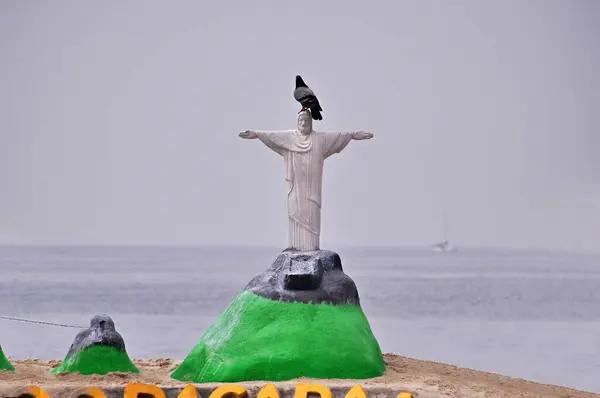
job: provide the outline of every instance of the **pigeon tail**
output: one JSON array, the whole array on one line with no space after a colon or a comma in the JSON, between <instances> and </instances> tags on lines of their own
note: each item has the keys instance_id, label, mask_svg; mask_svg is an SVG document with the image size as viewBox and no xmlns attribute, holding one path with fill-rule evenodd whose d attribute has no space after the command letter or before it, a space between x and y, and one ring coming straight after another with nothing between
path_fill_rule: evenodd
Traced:
<instances>
[{"instance_id":1,"label":"pigeon tail","mask_svg":"<svg viewBox=\"0 0 600 398\"><path fill-rule=\"evenodd\" d=\"M310 108L310 111L313 119L316 120L322 120L323 118L321 114L319 109L315 107L316 108Z\"/></svg>"}]
</instances>

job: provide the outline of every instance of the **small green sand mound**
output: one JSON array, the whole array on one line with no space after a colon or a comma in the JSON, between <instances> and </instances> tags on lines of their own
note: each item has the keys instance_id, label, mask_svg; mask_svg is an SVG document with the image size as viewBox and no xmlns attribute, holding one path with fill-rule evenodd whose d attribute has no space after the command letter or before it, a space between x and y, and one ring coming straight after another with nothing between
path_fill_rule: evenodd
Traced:
<instances>
[{"instance_id":1,"label":"small green sand mound","mask_svg":"<svg viewBox=\"0 0 600 398\"><path fill-rule=\"evenodd\" d=\"M14 367L9 361L6 357L0 345L0 371L4 370L5 371L14 371L15 369Z\"/></svg>"},{"instance_id":2,"label":"small green sand mound","mask_svg":"<svg viewBox=\"0 0 600 398\"><path fill-rule=\"evenodd\" d=\"M50 371L55 374L62 373L79 373L85 375L97 374L102 375L112 372L139 373L139 371L130 359L126 352L120 351L113 347L97 345L89 347L84 349L79 353L67 358L57 367Z\"/></svg>"},{"instance_id":3,"label":"small green sand mound","mask_svg":"<svg viewBox=\"0 0 600 398\"><path fill-rule=\"evenodd\" d=\"M381 376L385 369L382 353L360 306L350 305L309 304L293 302L287 303L263 298L246 291L241 293L209 329L178 368L170 376L177 380L199 383L212 382L237 382L255 380L284 381L300 377L359 379Z\"/></svg>"}]
</instances>

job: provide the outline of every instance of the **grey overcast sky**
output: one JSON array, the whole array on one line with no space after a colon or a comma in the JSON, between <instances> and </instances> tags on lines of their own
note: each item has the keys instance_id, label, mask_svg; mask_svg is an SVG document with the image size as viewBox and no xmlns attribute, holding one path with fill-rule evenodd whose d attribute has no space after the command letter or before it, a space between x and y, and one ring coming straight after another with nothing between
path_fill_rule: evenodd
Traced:
<instances>
[{"instance_id":1,"label":"grey overcast sky","mask_svg":"<svg viewBox=\"0 0 600 398\"><path fill-rule=\"evenodd\" d=\"M375 133L374 140L354 142L325 165L322 246L430 244L442 237L442 214L447 213L449 237L459 245L539 247L600 251L600 0L559 0L267 1L125 0L115 1L36 1L2 0L0 10L0 244L52 244L268 245L284 248L287 242L286 185L282 160L258 141L241 140L236 134L243 129L293 129L299 107L292 97L295 75L300 73L320 98L325 118L314 127L320 130L366 130Z\"/></svg>"}]
</instances>

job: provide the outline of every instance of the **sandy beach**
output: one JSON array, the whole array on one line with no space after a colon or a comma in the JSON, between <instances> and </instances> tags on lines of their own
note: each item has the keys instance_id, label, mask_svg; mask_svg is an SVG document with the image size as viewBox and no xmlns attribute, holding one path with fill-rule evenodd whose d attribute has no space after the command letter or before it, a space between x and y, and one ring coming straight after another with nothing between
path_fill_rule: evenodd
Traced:
<instances>
[{"instance_id":1,"label":"sandy beach","mask_svg":"<svg viewBox=\"0 0 600 398\"><path fill-rule=\"evenodd\" d=\"M382 377L358 381L340 380L311 380L332 387L360 384L366 387L382 387L400 390L407 389L423 396L432 397L542 397L546 398L555 397L583 398L600 397L600 395L557 386L541 384L519 379L428 361L417 360L393 354L385 354L387 369ZM140 374L111 374L104 376L83 376L78 374L56 375L49 373L50 369L61 362L57 360L48 360L26 359L26 360L11 360L17 372L0 372L0 395L4 395L15 388L33 384L49 388L95 386L102 387L112 387L123 386L131 382L139 382L153 384L163 387L174 387L186 385L170 378L169 374L181 361L169 359L142 359L133 361L140 370ZM295 381L275 383L280 388L290 387ZM263 382L241 383L248 387L266 384ZM309 379L298 379L297 381L307 382Z\"/></svg>"}]
</instances>

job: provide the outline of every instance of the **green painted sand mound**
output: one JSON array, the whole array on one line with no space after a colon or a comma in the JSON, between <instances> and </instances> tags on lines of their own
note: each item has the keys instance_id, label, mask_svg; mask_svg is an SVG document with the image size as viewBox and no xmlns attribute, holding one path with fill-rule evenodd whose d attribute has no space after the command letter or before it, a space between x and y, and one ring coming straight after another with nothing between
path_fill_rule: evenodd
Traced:
<instances>
[{"instance_id":1,"label":"green painted sand mound","mask_svg":"<svg viewBox=\"0 0 600 398\"><path fill-rule=\"evenodd\" d=\"M14 371L15 369L13 365L8 360L3 352L2 348L0 346L0 371L4 370L5 371Z\"/></svg>"},{"instance_id":2,"label":"green painted sand mound","mask_svg":"<svg viewBox=\"0 0 600 398\"><path fill-rule=\"evenodd\" d=\"M61 365L51 370L53 374L64 373L79 373L85 375L97 374L102 375L112 372L139 373L139 371L130 359L126 352L120 351L113 347L107 346L98 346L86 347L80 352L70 357L65 358Z\"/></svg>"},{"instance_id":3,"label":"green painted sand mound","mask_svg":"<svg viewBox=\"0 0 600 398\"><path fill-rule=\"evenodd\" d=\"M361 379L383 375L385 368L382 353L360 306L350 304L346 305L287 303L263 298L246 291L240 294L208 330L183 362L170 376L174 379L199 383L208 382L234 382L256 380L282 381L300 377Z\"/></svg>"}]
</instances>

